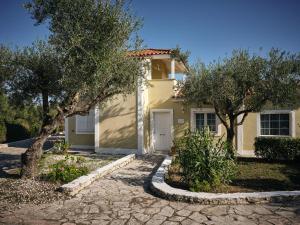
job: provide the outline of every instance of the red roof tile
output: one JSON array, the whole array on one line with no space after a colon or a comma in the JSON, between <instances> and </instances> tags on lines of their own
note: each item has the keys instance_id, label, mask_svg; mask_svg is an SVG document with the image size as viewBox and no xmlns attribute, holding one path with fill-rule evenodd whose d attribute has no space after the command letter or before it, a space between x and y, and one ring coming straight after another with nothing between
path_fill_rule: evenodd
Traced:
<instances>
[{"instance_id":1,"label":"red roof tile","mask_svg":"<svg viewBox=\"0 0 300 225\"><path fill-rule=\"evenodd\" d=\"M171 54L172 52L172 50L170 49L141 49L143 50L131 51L127 54L130 56L137 57L144 57L156 55Z\"/></svg>"}]
</instances>

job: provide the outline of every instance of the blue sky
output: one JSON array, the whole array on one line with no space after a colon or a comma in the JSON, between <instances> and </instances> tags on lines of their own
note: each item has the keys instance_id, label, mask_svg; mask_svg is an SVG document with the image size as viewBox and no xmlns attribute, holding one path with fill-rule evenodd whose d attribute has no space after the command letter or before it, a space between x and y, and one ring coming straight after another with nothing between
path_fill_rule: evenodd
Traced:
<instances>
[{"instance_id":1,"label":"blue sky","mask_svg":"<svg viewBox=\"0 0 300 225\"><path fill-rule=\"evenodd\" d=\"M293 52L300 52L300 1L296 0L132 0L133 9L137 15L143 17L144 21L144 25L140 32L141 37L144 39L144 44L152 48L172 48L179 44L183 49L191 51L190 63L194 63L198 58L207 63L213 60L231 53L234 48L244 48L248 49L252 52L258 52L261 46L265 52L272 47L276 47ZM37 38L45 38L48 33L47 26L34 26L29 14L22 7L23 0L0 0L0 43L10 44L11 46L18 45L22 46L31 44Z\"/></svg>"}]
</instances>

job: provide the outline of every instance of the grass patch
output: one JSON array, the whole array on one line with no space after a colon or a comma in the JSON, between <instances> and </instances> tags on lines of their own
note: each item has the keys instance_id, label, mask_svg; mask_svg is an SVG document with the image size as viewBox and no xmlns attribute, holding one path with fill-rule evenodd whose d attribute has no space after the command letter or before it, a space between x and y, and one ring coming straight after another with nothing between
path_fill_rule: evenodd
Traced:
<instances>
[{"instance_id":1,"label":"grass patch","mask_svg":"<svg viewBox=\"0 0 300 225\"><path fill-rule=\"evenodd\" d=\"M295 162L266 162L258 160L247 160L239 159L237 163L238 168L236 176L229 185L223 185L211 191L213 192L220 192L231 193L238 192L271 191L299 190L300 190L300 164ZM188 186L182 182L182 177L180 165L173 162L169 169L168 173L166 177L166 182L172 186L177 188L188 189Z\"/></svg>"}]
</instances>

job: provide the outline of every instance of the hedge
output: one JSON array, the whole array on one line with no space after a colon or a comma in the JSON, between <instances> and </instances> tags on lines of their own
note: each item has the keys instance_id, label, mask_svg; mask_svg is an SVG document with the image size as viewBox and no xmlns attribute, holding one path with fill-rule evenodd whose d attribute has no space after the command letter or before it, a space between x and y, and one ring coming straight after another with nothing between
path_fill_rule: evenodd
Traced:
<instances>
[{"instance_id":1,"label":"hedge","mask_svg":"<svg viewBox=\"0 0 300 225\"><path fill-rule=\"evenodd\" d=\"M257 137L255 140L255 155L269 160L300 160L300 138L277 137L276 137Z\"/></svg>"}]
</instances>

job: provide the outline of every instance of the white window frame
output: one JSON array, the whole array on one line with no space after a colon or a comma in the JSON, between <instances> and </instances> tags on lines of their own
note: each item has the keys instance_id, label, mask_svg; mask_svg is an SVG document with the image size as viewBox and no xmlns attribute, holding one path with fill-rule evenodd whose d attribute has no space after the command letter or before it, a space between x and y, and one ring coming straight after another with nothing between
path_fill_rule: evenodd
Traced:
<instances>
[{"instance_id":1,"label":"white window frame","mask_svg":"<svg viewBox=\"0 0 300 225\"><path fill-rule=\"evenodd\" d=\"M191 108L190 123L191 132L196 130L196 115L197 113L201 113L205 114L204 118L205 122L206 125L207 123L207 113L215 113L215 110L212 108ZM216 135L214 136L221 136L221 125L222 125L220 120L216 114L216 132L212 132Z\"/></svg>"},{"instance_id":2,"label":"white window frame","mask_svg":"<svg viewBox=\"0 0 300 225\"><path fill-rule=\"evenodd\" d=\"M265 110L257 114L257 137L294 137L296 136L295 131L295 112L292 110ZM262 114L289 114L289 135L262 135L261 132L261 119L260 119Z\"/></svg>"},{"instance_id":3,"label":"white window frame","mask_svg":"<svg viewBox=\"0 0 300 225\"><path fill-rule=\"evenodd\" d=\"M92 128L91 130L83 131L77 128L79 128L79 125L78 127L80 117L81 117L83 116L77 115L76 116L76 122L75 126L76 134L94 134L95 132L95 113L96 115L95 109L91 109L93 110L90 110L90 114L91 112L94 119L94 125L93 123ZM90 116L88 115L84 116L83 117L85 117Z\"/></svg>"}]
</instances>

